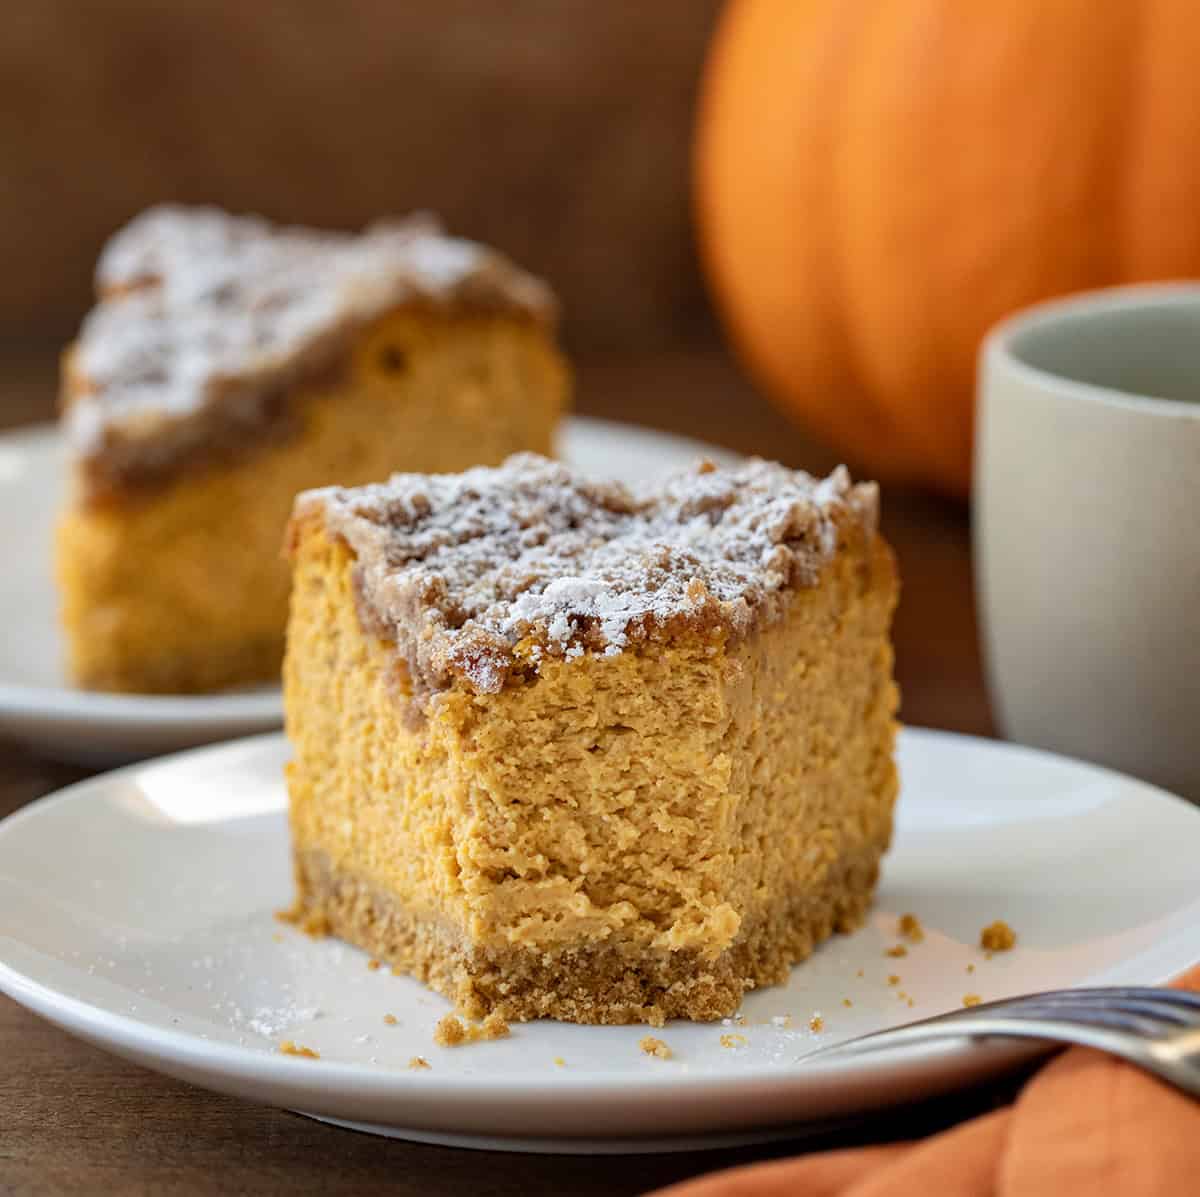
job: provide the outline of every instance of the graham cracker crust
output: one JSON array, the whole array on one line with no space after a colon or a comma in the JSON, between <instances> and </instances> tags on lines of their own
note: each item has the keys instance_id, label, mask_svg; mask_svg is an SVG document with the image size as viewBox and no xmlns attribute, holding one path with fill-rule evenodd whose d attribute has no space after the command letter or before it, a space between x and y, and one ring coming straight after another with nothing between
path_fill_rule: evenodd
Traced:
<instances>
[{"instance_id":1,"label":"graham cracker crust","mask_svg":"<svg viewBox=\"0 0 1200 1197\"><path fill-rule=\"evenodd\" d=\"M477 1020L495 1014L510 1022L547 1018L587 1024L647 1023L658 1027L671 1017L710 1022L734 1014L749 989L786 982L789 970L835 931L850 932L861 924L872 901L884 844L832 869L821 892L796 895L757 918L747 916L735 944L713 959L694 951L648 950L638 946L600 944L549 953L529 948L489 949L467 944L457 931L408 911L393 898L352 875L335 870L323 850L298 851L295 856L297 899L289 918L308 928L335 935L418 979L451 1000L464 1015Z\"/></svg>"}]
</instances>

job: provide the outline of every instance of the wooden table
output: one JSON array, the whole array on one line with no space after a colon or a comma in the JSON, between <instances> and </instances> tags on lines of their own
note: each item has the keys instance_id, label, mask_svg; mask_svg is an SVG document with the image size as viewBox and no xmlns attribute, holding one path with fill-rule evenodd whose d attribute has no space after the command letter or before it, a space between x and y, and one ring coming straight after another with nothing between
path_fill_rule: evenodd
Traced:
<instances>
[{"instance_id":1,"label":"wooden table","mask_svg":"<svg viewBox=\"0 0 1200 1197\"><path fill-rule=\"evenodd\" d=\"M648 1156L569 1157L496 1154L424 1146L341 1131L292 1114L228 1099L158 1076L75 1040L0 997L0 1194L159 1193L347 1194L360 1192L515 1194L543 1192L634 1194L715 1168L822 1147L923 1136L1010 1095L1013 1082L895 1113L859 1125L766 1147ZM991 728L977 650L966 510L916 493L888 492L883 525L900 558L905 593L896 623L897 666L907 722L989 735ZM579 410L688 434L816 470L834 462L766 405L720 353L705 348L582 368ZM39 353L20 359L0 357L0 426L49 417L53 384L53 357ZM80 769L43 759L19 746L0 742L0 818L39 796L87 775Z\"/></svg>"}]
</instances>

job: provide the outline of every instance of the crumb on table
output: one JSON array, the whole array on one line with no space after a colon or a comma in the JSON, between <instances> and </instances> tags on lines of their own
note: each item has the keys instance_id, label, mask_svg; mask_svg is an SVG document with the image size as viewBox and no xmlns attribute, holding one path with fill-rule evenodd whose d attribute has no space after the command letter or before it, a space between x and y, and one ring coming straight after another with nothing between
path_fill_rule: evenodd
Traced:
<instances>
[{"instance_id":1,"label":"crumb on table","mask_svg":"<svg viewBox=\"0 0 1200 1197\"><path fill-rule=\"evenodd\" d=\"M643 1053L664 1060L671 1059L673 1055L671 1048L661 1039L651 1036L644 1036L638 1044Z\"/></svg>"},{"instance_id":2,"label":"crumb on table","mask_svg":"<svg viewBox=\"0 0 1200 1197\"><path fill-rule=\"evenodd\" d=\"M481 1023L464 1025L456 1015L448 1014L439 1021L435 1029L434 1040L437 1045L444 1047L452 1047L467 1043L503 1038L509 1035L510 1029L506 1019L494 1012L486 1017Z\"/></svg>"},{"instance_id":3,"label":"crumb on table","mask_svg":"<svg viewBox=\"0 0 1200 1197\"><path fill-rule=\"evenodd\" d=\"M386 1013L383 1017L383 1022L387 1025L392 1026L397 1025L398 1021L394 1015L390 1013Z\"/></svg>"},{"instance_id":4,"label":"crumb on table","mask_svg":"<svg viewBox=\"0 0 1200 1197\"><path fill-rule=\"evenodd\" d=\"M923 926L915 914L905 912L899 920L899 934L913 943L919 943L923 941L925 936Z\"/></svg>"},{"instance_id":5,"label":"crumb on table","mask_svg":"<svg viewBox=\"0 0 1200 1197\"><path fill-rule=\"evenodd\" d=\"M887 949L885 954L889 957L896 958L902 958L907 956L908 949L901 943Z\"/></svg>"},{"instance_id":6,"label":"crumb on table","mask_svg":"<svg viewBox=\"0 0 1200 1197\"><path fill-rule=\"evenodd\" d=\"M427 1059L421 1056L412 1056L408 1063L409 1070L429 1070L431 1066Z\"/></svg>"},{"instance_id":7,"label":"crumb on table","mask_svg":"<svg viewBox=\"0 0 1200 1197\"><path fill-rule=\"evenodd\" d=\"M992 952L1007 951L1014 947L1017 939L1016 934L1008 924L1001 920L997 920L983 928L980 934L980 946L987 951Z\"/></svg>"},{"instance_id":8,"label":"crumb on table","mask_svg":"<svg viewBox=\"0 0 1200 1197\"><path fill-rule=\"evenodd\" d=\"M968 993L963 996L962 1003L964 1007L972 1007L980 1004L982 1000L981 996L976 993Z\"/></svg>"},{"instance_id":9,"label":"crumb on table","mask_svg":"<svg viewBox=\"0 0 1200 1197\"><path fill-rule=\"evenodd\" d=\"M280 1042L279 1046L279 1050L282 1054L299 1057L307 1059L320 1059L319 1053L313 1049L300 1045L289 1039Z\"/></svg>"},{"instance_id":10,"label":"crumb on table","mask_svg":"<svg viewBox=\"0 0 1200 1197\"><path fill-rule=\"evenodd\" d=\"M747 1041L746 1037L742 1035L734 1033L728 1033L720 1036L720 1045L724 1048L733 1049L745 1045Z\"/></svg>"}]
</instances>

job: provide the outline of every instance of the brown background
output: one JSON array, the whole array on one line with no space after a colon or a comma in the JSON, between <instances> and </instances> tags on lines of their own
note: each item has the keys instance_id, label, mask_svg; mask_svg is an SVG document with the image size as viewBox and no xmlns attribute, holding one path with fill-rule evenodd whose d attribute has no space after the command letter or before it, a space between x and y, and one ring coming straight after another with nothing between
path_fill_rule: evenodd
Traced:
<instances>
[{"instance_id":1,"label":"brown background","mask_svg":"<svg viewBox=\"0 0 1200 1197\"><path fill-rule=\"evenodd\" d=\"M44 0L5 8L0 56L0 428L50 416L57 353L87 307L92 261L105 236L144 206L164 199L215 203L280 219L351 228L416 206L439 210L453 230L495 243L554 281L565 302L565 337L577 361L580 410L674 430L823 471L835 458L778 415L727 358L703 295L689 230L687 180L692 98L718 0L437 0L296 0L287 4L249 0ZM195 1090L107 1057L0 998L0 1193L479 1193L631 1193L723 1165L816 1146L919 1135L988 1104L996 1092L876 1119L857 1129L767 1148L654 1157L505 1157L375 1140ZM897 665L908 721L985 733L991 729L976 645L965 511L917 494L889 491L883 523L900 556L905 591L896 626ZM0 817L83 774L14 745L0 743Z\"/></svg>"},{"instance_id":2,"label":"brown background","mask_svg":"<svg viewBox=\"0 0 1200 1197\"><path fill-rule=\"evenodd\" d=\"M692 100L701 59L718 0L506 0L288 0L99 0L40 0L7 7L0 44L0 336L59 340L73 329L86 303L91 264L104 237L141 208L162 199L213 203L282 220L348 228L418 207L439 211L452 230L495 243L553 280L565 299L568 341L577 350L653 347L702 334L708 327L688 229L687 173Z\"/></svg>"}]
</instances>

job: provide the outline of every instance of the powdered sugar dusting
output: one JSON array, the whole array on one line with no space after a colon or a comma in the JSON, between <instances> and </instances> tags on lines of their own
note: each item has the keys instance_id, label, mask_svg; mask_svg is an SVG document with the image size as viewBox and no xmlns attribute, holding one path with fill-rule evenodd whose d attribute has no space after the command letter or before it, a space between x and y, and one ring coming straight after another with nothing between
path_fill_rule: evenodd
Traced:
<instances>
[{"instance_id":1,"label":"powdered sugar dusting","mask_svg":"<svg viewBox=\"0 0 1200 1197\"><path fill-rule=\"evenodd\" d=\"M545 320L553 317L553 299L546 286L483 246L442 235L432 220L420 217L370 228L362 235L276 227L257 217L233 216L212 208L164 206L148 210L114 236L99 258L96 280L101 300L86 319L74 351L72 374L77 381L66 422L69 437L80 454L96 453L110 435L151 442L176 432L176 426L246 383L267 385L304 352L344 327L352 328L411 298L438 303L470 302L515 309Z\"/></svg>"},{"instance_id":2,"label":"powdered sugar dusting","mask_svg":"<svg viewBox=\"0 0 1200 1197\"><path fill-rule=\"evenodd\" d=\"M756 620L774 617L785 591L814 584L850 524L873 534L879 500L873 484L853 485L844 468L823 480L760 460L730 470L705 464L640 490L587 481L560 463L522 453L496 469L474 469L460 475L397 475L385 483L353 490L326 489L299 496L297 518L320 511L330 532L344 539L356 554L356 585L365 622L397 643L416 681L436 690L461 675L480 693L499 692L515 668L536 670L546 655L571 658L587 652L617 654L638 641L698 625L743 635Z\"/></svg>"}]
</instances>

